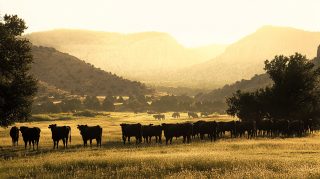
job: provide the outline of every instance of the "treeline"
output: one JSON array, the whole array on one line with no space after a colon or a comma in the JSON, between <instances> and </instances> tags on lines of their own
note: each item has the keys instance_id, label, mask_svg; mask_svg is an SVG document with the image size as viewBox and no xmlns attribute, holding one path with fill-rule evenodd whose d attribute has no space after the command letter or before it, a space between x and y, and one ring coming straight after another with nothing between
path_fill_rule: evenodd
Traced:
<instances>
[{"instance_id":1,"label":"treeline","mask_svg":"<svg viewBox=\"0 0 320 179\"><path fill-rule=\"evenodd\" d=\"M158 97L141 95L129 96L109 96L105 97L89 96L73 96L71 95L68 97L61 95L55 95L47 97L49 96L38 97L33 104L32 113L51 113L68 112L72 112L82 110L110 111L135 112L145 112L149 111L160 112L179 111L181 112L192 111L207 112L214 113L212 112L224 113L224 110L220 110L222 105L224 109L225 107L226 103L212 102L207 101L203 102L197 101L192 97L184 95L179 96L169 95Z\"/></svg>"}]
</instances>

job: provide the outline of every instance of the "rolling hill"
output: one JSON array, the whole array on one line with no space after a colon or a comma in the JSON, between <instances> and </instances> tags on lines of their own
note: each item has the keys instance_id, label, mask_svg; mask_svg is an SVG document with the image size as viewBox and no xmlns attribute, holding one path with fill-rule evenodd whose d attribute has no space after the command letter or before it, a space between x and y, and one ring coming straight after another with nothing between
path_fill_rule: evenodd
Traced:
<instances>
[{"instance_id":1,"label":"rolling hill","mask_svg":"<svg viewBox=\"0 0 320 179\"><path fill-rule=\"evenodd\" d=\"M181 45L172 37L169 34L157 32L147 32L127 34L105 32L101 32L81 30L65 30L61 29L57 30L38 32L25 35L34 45L38 45L52 47L62 52L68 53L86 61L104 70L112 72L130 79L151 82L165 82L164 76L169 72L175 71L196 64L206 61L222 53L226 46L224 45L212 45L196 48L187 48Z\"/></svg>"},{"instance_id":2,"label":"rolling hill","mask_svg":"<svg viewBox=\"0 0 320 179\"><path fill-rule=\"evenodd\" d=\"M266 26L257 30L256 32L245 37L227 47L225 51L221 55L206 62L194 65L194 66L187 68L175 74L170 74L170 76L175 77L171 80L190 82L185 85L207 88L214 88L221 87L226 84L230 84L243 79L249 79L256 74L260 74L263 73L264 61L267 59L271 59L276 55L291 55L297 52L307 55L308 58L316 56L316 49L320 43L320 32L310 32L292 28L282 27Z\"/></svg>"},{"instance_id":3,"label":"rolling hill","mask_svg":"<svg viewBox=\"0 0 320 179\"><path fill-rule=\"evenodd\" d=\"M41 82L40 86L42 90L46 91L49 89L55 91L59 90L69 92L73 94L88 95L123 95L146 94L152 92L145 85L139 82L128 80L111 73L102 70L71 55L57 51L53 48L33 46L32 51L34 62L31 69L31 73Z\"/></svg>"}]
</instances>

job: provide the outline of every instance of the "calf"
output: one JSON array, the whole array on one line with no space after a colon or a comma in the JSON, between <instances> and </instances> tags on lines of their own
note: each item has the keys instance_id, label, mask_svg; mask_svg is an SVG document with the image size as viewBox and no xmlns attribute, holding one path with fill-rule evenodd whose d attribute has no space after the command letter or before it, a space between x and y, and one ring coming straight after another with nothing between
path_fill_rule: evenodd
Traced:
<instances>
[{"instance_id":1,"label":"calf","mask_svg":"<svg viewBox=\"0 0 320 179\"><path fill-rule=\"evenodd\" d=\"M12 139L12 144L13 146L18 145L19 133L19 128L15 126L13 126L10 130L10 135Z\"/></svg>"},{"instance_id":2,"label":"calf","mask_svg":"<svg viewBox=\"0 0 320 179\"><path fill-rule=\"evenodd\" d=\"M69 142L71 142L71 127L67 126L57 126L56 124L52 124L47 128L51 129L52 135L52 139L54 144L53 149L57 148L58 150L58 145L60 140L64 141L63 142L64 148L67 148L68 143L68 139L69 137Z\"/></svg>"},{"instance_id":3,"label":"calf","mask_svg":"<svg viewBox=\"0 0 320 179\"><path fill-rule=\"evenodd\" d=\"M177 138L178 137L182 136L183 138L183 143L188 142L186 143L190 143L191 142L191 138L193 129L193 125L190 123L183 123L171 124L167 124L163 123L162 125L164 132L164 134L166 139L166 143L167 145L169 140L171 145L172 141L172 138L175 137Z\"/></svg>"},{"instance_id":4,"label":"calf","mask_svg":"<svg viewBox=\"0 0 320 179\"><path fill-rule=\"evenodd\" d=\"M151 143L151 138L154 136L156 139L156 143L161 143L162 141L161 142L162 132L162 126L158 125L155 125L152 124L148 125L143 125L142 128L142 135L144 139L147 143Z\"/></svg>"},{"instance_id":5,"label":"calf","mask_svg":"<svg viewBox=\"0 0 320 179\"><path fill-rule=\"evenodd\" d=\"M122 136L123 142L125 145L127 138L129 143L130 143L130 137L134 136L136 139L136 144L141 143L142 141L142 125L140 123L134 124L127 124L124 123L120 124L122 131Z\"/></svg>"},{"instance_id":6,"label":"calf","mask_svg":"<svg viewBox=\"0 0 320 179\"><path fill-rule=\"evenodd\" d=\"M28 142L29 143L29 147L31 147L31 142L33 146L33 151L34 149L34 145L36 144L38 150L38 146L40 137L40 132L41 132L40 128L36 127L31 128L23 126L21 126L20 129L25 145L25 150Z\"/></svg>"},{"instance_id":7,"label":"calf","mask_svg":"<svg viewBox=\"0 0 320 179\"><path fill-rule=\"evenodd\" d=\"M92 144L92 140L95 139L96 139L97 143L98 144L96 145L101 147L102 135L102 129L99 125L95 126L80 125L79 124L77 128L80 130L80 133L82 137L84 144L84 146L87 146L87 142L89 139L90 143L90 147Z\"/></svg>"}]
</instances>

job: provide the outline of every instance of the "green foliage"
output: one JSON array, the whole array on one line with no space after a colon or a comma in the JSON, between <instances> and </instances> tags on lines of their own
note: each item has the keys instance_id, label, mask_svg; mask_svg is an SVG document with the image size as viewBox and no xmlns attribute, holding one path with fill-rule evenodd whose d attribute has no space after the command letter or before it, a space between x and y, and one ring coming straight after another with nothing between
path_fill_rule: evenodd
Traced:
<instances>
[{"instance_id":1,"label":"green foliage","mask_svg":"<svg viewBox=\"0 0 320 179\"><path fill-rule=\"evenodd\" d=\"M113 111L115 110L114 101L113 97L106 97L103 102L102 105L102 110L107 111Z\"/></svg>"},{"instance_id":2,"label":"green foliage","mask_svg":"<svg viewBox=\"0 0 320 179\"><path fill-rule=\"evenodd\" d=\"M84 101L84 105L85 109L98 110L101 108L100 102L99 101L96 96L86 96L86 97Z\"/></svg>"},{"instance_id":3,"label":"green foliage","mask_svg":"<svg viewBox=\"0 0 320 179\"><path fill-rule=\"evenodd\" d=\"M316 117L320 112L319 104L320 97L319 80L320 72L319 68L316 68L313 63L300 54L296 53L296 54L288 57L284 56L276 56L273 60L265 62L265 69L274 83L271 87L267 87L263 89L258 90L254 93L237 91L232 97L227 98L227 102L228 106L227 113L231 115L236 116L243 120L258 120L264 117L276 119L282 119L293 120L298 119L305 120Z\"/></svg>"},{"instance_id":4,"label":"green foliage","mask_svg":"<svg viewBox=\"0 0 320 179\"><path fill-rule=\"evenodd\" d=\"M73 98L71 99L64 99L62 102L62 110L65 112L69 112L81 109L82 108L82 104L80 100L81 99Z\"/></svg>"},{"instance_id":5,"label":"green foliage","mask_svg":"<svg viewBox=\"0 0 320 179\"><path fill-rule=\"evenodd\" d=\"M16 15L5 15L0 23L0 126L7 126L17 121L23 121L28 119L31 111L32 99L37 90L37 82L28 72L30 68L30 64L33 62L33 58L31 54L31 49L29 41L20 37L26 28L25 22Z\"/></svg>"},{"instance_id":6,"label":"green foliage","mask_svg":"<svg viewBox=\"0 0 320 179\"><path fill-rule=\"evenodd\" d=\"M95 112L90 110L84 110L86 111L81 111L74 113L74 116L78 116L89 117L94 117L99 114Z\"/></svg>"}]
</instances>

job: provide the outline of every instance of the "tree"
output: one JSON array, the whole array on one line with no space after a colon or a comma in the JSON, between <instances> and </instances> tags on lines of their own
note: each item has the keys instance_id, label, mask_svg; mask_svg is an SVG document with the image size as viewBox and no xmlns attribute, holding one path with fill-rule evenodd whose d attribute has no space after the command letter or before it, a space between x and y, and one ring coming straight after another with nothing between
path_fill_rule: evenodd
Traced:
<instances>
[{"instance_id":1,"label":"tree","mask_svg":"<svg viewBox=\"0 0 320 179\"><path fill-rule=\"evenodd\" d=\"M311 118L313 113L318 113L319 97L320 93L319 84L320 69L315 67L315 65L303 55L296 53L296 54L288 57L284 56L277 56L271 61L266 60L265 65L265 69L266 71L274 82L274 84L271 89L272 93L270 93L270 103L271 104L269 111L270 115L276 118L281 118L290 120L299 119L305 120Z\"/></svg>"},{"instance_id":2,"label":"tree","mask_svg":"<svg viewBox=\"0 0 320 179\"><path fill-rule=\"evenodd\" d=\"M72 99L64 99L62 102L62 109L64 112L68 112L81 109L82 108L82 104L80 99L74 98Z\"/></svg>"},{"instance_id":3,"label":"tree","mask_svg":"<svg viewBox=\"0 0 320 179\"><path fill-rule=\"evenodd\" d=\"M114 99L112 97L110 98L105 98L102 104L102 109L106 111L114 111L115 110L114 101L113 103Z\"/></svg>"},{"instance_id":4,"label":"tree","mask_svg":"<svg viewBox=\"0 0 320 179\"><path fill-rule=\"evenodd\" d=\"M96 96L87 96L84 101L84 106L86 109L99 110L101 108L100 103Z\"/></svg>"},{"instance_id":5,"label":"tree","mask_svg":"<svg viewBox=\"0 0 320 179\"><path fill-rule=\"evenodd\" d=\"M271 87L267 87L263 89L260 89L253 93L243 92L238 91L231 97L227 98L227 102L228 106L227 113L231 115L235 115L244 120L254 120L266 117L271 118L276 120L281 119L294 120L298 119L303 120L308 120L309 118L313 118L320 114L320 110L319 106L320 102L320 90L319 85L320 69L315 67L313 63L300 54L296 53L296 54L288 57L281 55L282 56L277 56L271 61L265 60L265 69L274 83Z\"/></svg>"},{"instance_id":6,"label":"tree","mask_svg":"<svg viewBox=\"0 0 320 179\"><path fill-rule=\"evenodd\" d=\"M1 21L0 19L0 126L7 126L12 124L17 121L26 121L30 115L33 97L37 90L37 81L28 72L31 67L31 63L33 62L33 58L31 54L31 45L29 41L21 37L21 35L27 27L26 28L25 22L16 15L5 15Z\"/></svg>"}]
</instances>

